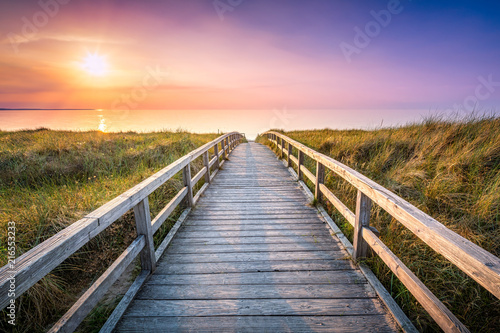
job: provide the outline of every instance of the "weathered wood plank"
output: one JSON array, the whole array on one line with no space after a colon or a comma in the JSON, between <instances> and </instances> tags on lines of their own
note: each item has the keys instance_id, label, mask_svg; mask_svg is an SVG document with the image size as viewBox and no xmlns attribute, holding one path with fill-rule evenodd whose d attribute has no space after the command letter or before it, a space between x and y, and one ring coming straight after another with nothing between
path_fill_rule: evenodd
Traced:
<instances>
[{"instance_id":1,"label":"weathered wood plank","mask_svg":"<svg viewBox=\"0 0 500 333\"><path fill-rule=\"evenodd\" d=\"M161 226L164 222L172 213L178 206L186 196L188 192L188 188L184 187L166 206L154 219L152 222L152 226L153 234L156 233Z\"/></svg>"},{"instance_id":2,"label":"weathered wood plank","mask_svg":"<svg viewBox=\"0 0 500 333\"><path fill-rule=\"evenodd\" d=\"M304 224L304 219L298 218L294 218L292 214L289 218L279 219L246 219L243 214L243 219L239 219L238 216L233 216L229 219L213 219L205 220L201 217L196 219L190 219L187 225L192 226L213 226L232 225L239 226L253 224L257 225L262 224L275 224L279 225L286 224ZM309 219L306 224L325 225L321 220L313 219Z\"/></svg>"},{"instance_id":3,"label":"weathered wood plank","mask_svg":"<svg viewBox=\"0 0 500 333\"><path fill-rule=\"evenodd\" d=\"M320 190L322 194L346 219L353 227L355 224L355 214L334 195L325 185L321 184L320 185Z\"/></svg>"},{"instance_id":4,"label":"weathered wood plank","mask_svg":"<svg viewBox=\"0 0 500 333\"><path fill-rule=\"evenodd\" d=\"M254 253L243 253L199 254L174 254L165 256L164 261L170 263L207 263L228 262L249 261L272 261L293 260L297 261L306 260L319 260L342 259L348 259L348 257L343 253L339 251L309 251L305 252L284 252Z\"/></svg>"},{"instance_id":5,"label":"weathered wood plank","mask_svg":"<svg viewBox=\"0 0 500 333\"><path fill-rule=\"evenodd\" d=\"M208 231L199 232L193 231L188 233L184 233L177 236L180 238L198 238L213 237L217 238L246 237L269 237L304 236L304 237L311 236L326 236L330 235L329 231L325 228L313 230L308 229L294 229L272 230L263 230L241 231L220 231L218 232L214 231L206 232Z\"/></svg>"},{"instance_id":6,"label":"weathered wood plank","mask_svg":"<svg viewBox=\"0 0 500 333\"><path fill-rule=\"evenodd\" d=\"M218 285L202 286L191 285L171 286L167 285L155 286L145 286L136 299L145 300L214 300L223 299L227 300L260 299L357 299L375 298L376 296L372 289L366 284L354 284L344 285L340 284L328 285L316 285L312 284L304 285L283 285L277 284L267 285Z\"/></svg>"},{"instance_id":7,"label":"weathered wood plank","mask_svg":"<svg viewBox=\"0 0 500 333\"><path fill-rule=\"evenodd\" d=\"M197 216L198 219L202 219L206 221L215 220L215 221L226 220L234 220L235 218L238 220L273 220L279 222L280 219L297 219L301 220L303 224L307 224L312 221L316 222L322 222L317 219L317 214L312 214L298 214L278 215L280 214L243 215L238 216L236 215L227 216L213 215L208 215L204 217L200 216Z\"/></svg>"},{"instance_id":8,"label":"weathered wood plank","mask_svg":"<svg viewBox=\"0 0 500 333\"><path fill-rule=\"evenodd\" d=\"M186 264L180 263L161 263L157 269L157 274L207 274L230 273L270 272L283 271L297 271L301 270L306 271L310 270L321 271L348 270L356 269L350 260L311 260L303 261L292 260L282 261L266 261L236 262L204 263L190 263ZM356 296L352 293L351 297Z\"/></svg>"},{"instance_id":9,"label":"weathered wood plank","mask_svg":"<svg viewBox=\"0 0 500 333\"><path fill-rule=\"evenodd\" d=\"M286 224L276 224L278 223L268 224L261 223L259 224L227 225L200 226L198 225L186 225L183 230L187 233L194 232L207 231L214 232L237 231L247 231L288 230L308 230L312 231L319 230L323 230L327 228L324 224L314 223Z\"/></svg>"},{"instance_id":10,"label":"weathered wood plank","mask_svg":"<svg viewBox=\"0 0 500 333\"><path fill-rule=\"evenodd\" d=\"M299 236L277 237L249 237L209 238L210 237L202 238L184 238L176 237L172 242L172 244L182 244L186 246L197 245L220 245L243 244L284 244L288 243L292 244L313 243L326 243L337 244L337 242L332 242L332 238L328 234L323 236Z\"/></svg>"},{"instance_id":11,"label":"weathered wood plank","mask_svg":"<svg viewBox=\"0 0 500 333\"><path fill-rule=\"evenodd\" d=\"M191 182L193 185L193 186L197 184L201 179L204 175L205 176L207 171L206 168L202 168L192 179Z\"/></svg>"},{"instance_id":12,"label":"weathered wood plank","mask_svg":"<svg viewBox=\"0 0 500 333\"><path fill-rule=\"evenodd\" d=\"M384 333L397 331L391 323L391 318L382 315L350 316L342 316L229 316L205 317L125 317L119 327L119 331L132 333L145 331L158 333L169 332L185 332L189 331L204 332L246 332L250 333L257 332L301 332L305 333L320 332L330 333L334 327L335 332L343 333L362 332L375 332Z\"/></svg>"},{"instance_id":13,"label":"weathered wood plank","mask_svg":"<svg viewBox=\"0 0 500 333\"><path fill-rule=\"evenodd\" d=\"M195 245L191 244L188 248L184 245L170 245L169 254L197 254L220 253L242 253L265 252L291 252L314 251L320 251L339 250L339 247L331 243L307 243L283 244L277 243L279 244L245 244L223 245Z\"/></svg>"},{"instance_id":14,"label":"weathered wood plank","mask_svg":"<svg viewBox=\"0 0 500 333\"><path fill-rule=\"evenodd\" d=\"M169 300L136 300L127 313L128 316L141 316L146 317L171 316L183 317L190 316L216 316L227 315L242 316L307 315L351 316L355 315L384 314L382 307L377 300L369 299L330 299L326 300L318 299L289 299L285 300L281 299L269 299L264 302L261 300L255 300L243 299L241 300L193 300L189 301Z\"/></svg>"}]
</instances>

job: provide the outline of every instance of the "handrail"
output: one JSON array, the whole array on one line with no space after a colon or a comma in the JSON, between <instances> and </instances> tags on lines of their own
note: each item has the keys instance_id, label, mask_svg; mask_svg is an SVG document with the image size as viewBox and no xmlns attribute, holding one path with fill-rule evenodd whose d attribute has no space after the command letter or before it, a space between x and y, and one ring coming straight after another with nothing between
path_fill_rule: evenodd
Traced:
<instances>
[{"instance_id":1,"label":"handrail","mask_svg":"<svg viewBox=\"0 0 500 333\"><path fill-rule=\"evenodd\" d=\"M324 196L354 227L353 260L367 256L368 245L374 250L429 313L445 332L463 332L468 330L382 242L370 229L369 222L372 201L386 211L428 245L442 255L498 298L500 298L500 259L482 248L447 228L442 224L416 207L355 170L288 137L278 132L271 131L263 134L278 148L280 157L287 156L288 166L295 164L300 181L304 175L316 186L315 198L320 201ZM324 168L328 168L358 189L356 213L350 211L323 183ZM316 177L303 165L303 153L317 162L317 173ZM292 146L298 150L298 157L292 156Z\"/></svg>"},{"instance_id":2,"label":"handrail","mask_svg":"<svg viewBox=\"0 0 500 333\"><path fill-rule=\"evenodd\" d=\"M0 269L0 310L4 308L20 296L93 238L103 231L128 211L134 209L138 237L129 247L87 291L50 331L53 332L73 332L95 306L109 288L139 253L143 272L140 277L143 284L145 277L156 269L156 257L153 242L153 236L172 212L185 200L189 211L217 173L231 151L241 142L243 135L237 132L230 132L196 149L172 163L152 176L97 209L24 254L17 258L13 267L9 264ZM148 196L180 171L183 171L184 186L157 216L151 222L148 200ZM203 169L191 179L191 162L203 155ZM193 188L202 178L206 182L193 198ZM214 151L215 168L211 174L212 163L209 159L209 151L212 147ZM15 280L15 296L8 292ZM172 237L169 233L166 238L170 241ZM163 250L169 244L162 244ZM225 158L219 161L222 154Z\"/></svg>"}]
</instances>

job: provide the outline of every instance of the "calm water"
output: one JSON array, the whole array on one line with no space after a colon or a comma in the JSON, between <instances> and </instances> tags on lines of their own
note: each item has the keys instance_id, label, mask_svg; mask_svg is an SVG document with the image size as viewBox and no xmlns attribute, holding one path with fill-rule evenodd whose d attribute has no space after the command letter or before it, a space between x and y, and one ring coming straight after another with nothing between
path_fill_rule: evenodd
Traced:
<instances>
[{"instance_id":1,"label":"calm water","mask_svg":"<svg viewBox=\"0 0 500 333\"><path fill-rule=\"evenodd\" d=\"M293 129L336 128L336 129L355 128L369 129L384 126L403 124L410 121L417 121L429 112L422 110L408 110L402 111L390 110L289 110L285 109L277 110L154 110L133 110L129 111L109 110L40 110L6 111L0 110L0 129L9 131L45 127L52 129L67 130L99 130L105 132L130 131L145 132L152 131L181 129L194 132L225 132L236 130L247 134L247 137L252 138L257 134L272 128Z\"/></svg>"}]
</instances>

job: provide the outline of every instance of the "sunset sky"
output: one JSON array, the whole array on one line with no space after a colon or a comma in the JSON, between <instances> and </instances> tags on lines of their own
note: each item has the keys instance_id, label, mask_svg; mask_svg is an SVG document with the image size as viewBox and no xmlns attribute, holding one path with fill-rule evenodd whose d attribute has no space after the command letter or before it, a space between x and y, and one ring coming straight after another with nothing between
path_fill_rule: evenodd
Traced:
<instances>
[{"instance_id":1,"label":"sunset sky","mask_svg":"<svg viewBox=\"0 0 500 333\"><path fill-rule=\"evenodd\" d=\"M394 115L409 110L454 111L477 109L497 111L500 101L500 3L496 1L425 1L245 0L101 0L1 1L0 8L0 108L87 108L110 109L246 109L273 110L285 108L295 110L393 110Z\"/></svg>"}]
</instances>

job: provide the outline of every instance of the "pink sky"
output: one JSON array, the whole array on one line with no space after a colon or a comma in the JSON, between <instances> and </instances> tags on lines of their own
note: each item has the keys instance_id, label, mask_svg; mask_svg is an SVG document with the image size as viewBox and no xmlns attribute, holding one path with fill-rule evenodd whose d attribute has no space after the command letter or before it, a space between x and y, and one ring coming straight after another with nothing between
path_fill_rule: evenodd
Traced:
<instances>
[{"instance_id":1,"label":"pink sky","mask_svg":"<svg viewBox=\"0 0 500 333\"><path fill-rule=\"evenodd\" d=\"M142 109L253 109L337 110L383 109L409 113L419 110L445 111L464 104L470 96L475 98L480 79L492 77L493 82L500 81L498 69L500 29L483 8L451 8L424 1L418 4L402 0L399 6L400 13L392 15L391 22L348 62L340 46L342 42L355 45L355 29L375 20L370 11L386 10L387 1L351 3L315 0L307 3L298 1L245 1L224 14L222 20L210 1L119 1L43 0L53 5L45 10L35 1L3 2L0 6L0 108L87 108L108 109L119 108ZM107 65L106 75L91 76L81 65L90 52L103 58ZM479 108L496 110L500 97L500 84L490 91L482 87ZM27 27L31 24L37 29L33 34ZM162 73L155 78L151 76L151 71Z\"/></svg>"}]
</instances>

